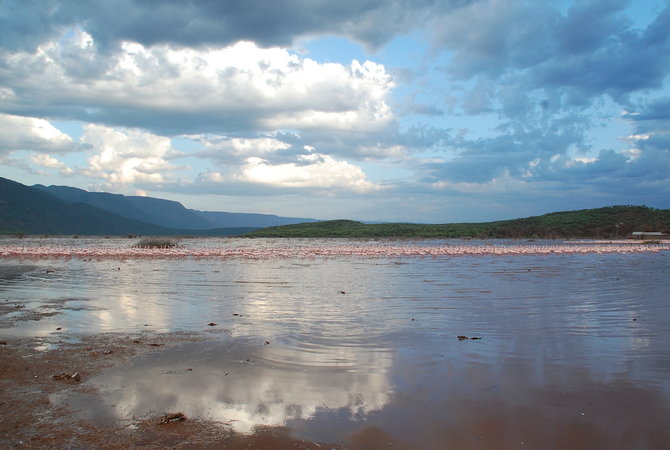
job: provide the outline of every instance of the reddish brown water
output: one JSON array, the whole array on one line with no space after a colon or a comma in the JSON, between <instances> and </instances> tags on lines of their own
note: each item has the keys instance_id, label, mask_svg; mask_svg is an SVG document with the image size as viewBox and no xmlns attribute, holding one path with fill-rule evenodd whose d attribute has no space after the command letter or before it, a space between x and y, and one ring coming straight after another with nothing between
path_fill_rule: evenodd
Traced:
<instances>
[{"instance_id":1,"label":"reddish brown water","mask_svg":"<svg viewBox=\"0 0 670 450\"><path fill-rule=\"evenodd\" d=\"M201 332L205 339L134 359L131 365L111 369L85 383L98 389L50 399L78 410L80 415L99 423L122 422L178 410L190 417L222 422L243 433L264 425L289 427L293 436L322 442L341 443L353 435L374 435L377 443L386 438L410 448L668 448L670 444L670 294L670 252L653 253L374 258L355 256L263 259L91 260L74 259L29 261L38 268L0 284L0 301L25 306L5 314L1 336L49 336L59 326L69 337L104 332L122 333L140 330Z\"/></svg>"}]
</instances>

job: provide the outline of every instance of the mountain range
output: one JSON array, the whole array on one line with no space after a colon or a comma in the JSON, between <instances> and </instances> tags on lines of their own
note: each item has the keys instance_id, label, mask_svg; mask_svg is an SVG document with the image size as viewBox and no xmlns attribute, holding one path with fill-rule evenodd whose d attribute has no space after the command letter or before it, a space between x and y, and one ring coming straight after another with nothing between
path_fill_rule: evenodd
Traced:
<instances>
[{"instance_id":1,"label":"mountain range","mask_svg":"<svg viewBox=\"0 0 670 450\"><path fill-rule=\"evenodd\" d=\"M185 208L181 203L164 199L97 192L92 192L68 186L46 186L40 185L28 186L0 177L0 233L108 235L140 234L149 235L237 235L258 228L315 221L316 219L283 217L277 215L204 211Z\"/></svg>"},{"instance_id":2,"label":"mountain range","mask_svg":"<svg viewBox=\"0 0 670 450\"><path fill-rule=\"evenodd\" d=\"M647 232L656 231L659 239L670 235L670 210L656 209L643 206L611 206L602 208L560 212L518 219L479 223L426 224L396 223L366 224L349 220L324 221L259 214L200 211L186 208L180 203L164 199L95 192L64 186L28 186L0 177L0 234L89 235L220 236L245 234L251 237L357 237L371 238L394 237L434 238L465 237L488 238L556 238L590 237L617 238L630 237L634 231Z\"/></svg>"}]
</instances>

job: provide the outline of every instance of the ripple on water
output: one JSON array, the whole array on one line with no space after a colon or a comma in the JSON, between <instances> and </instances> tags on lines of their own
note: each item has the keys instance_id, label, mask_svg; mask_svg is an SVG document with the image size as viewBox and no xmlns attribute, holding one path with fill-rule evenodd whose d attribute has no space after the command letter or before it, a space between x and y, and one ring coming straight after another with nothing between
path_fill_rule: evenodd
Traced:
<instances>
[{"instance_id":1,"label":"ripple on water","mask_svg":"<svg viewBox=\"0 0 670 450\"><path fill-rule=\"evenodd\" d=\"M464 421L486 416L488 423L515 424L521 407L525 421L556 416L560 419L537 424L541 430L563 430L576 420L593 427L596 436L619 432L606 423L622 424L615 412L627 409L626 402L614 395L628 385L650 401L646 405L662 415L670 397L667 324L670 320L667 295L670 290L670 261L666 253L619 254L483 255L460 258L372 258L353 255L283 259L106 259L87 261L75 258L33 262L39 269L0 285L0 299L12 306L0 310L11 326L1 329L3 335L51 336L59 326L73 335L104 332L195 331L207 337L205 342L193 342L132 361L130 365L110 370L91 382L102 386L99 398L83 392L70 399L89 418L99 408L109 420L129 419L178 409L190 417L224 421L245 432L258 425L287 425L306 436L319 435L331 443L367 422L430 444L431 431L462 428ZM58 312L35 320L18 321L20 313ZM579 417L570 415L593 403L598 405ZM244 241L238 245L251 250L256 243ZM627 433L640 433L643 427L628 427ZM488 416L493 412L504 415L500 420ZM457 336L482 337L459 340Z\"/></svg>"}]
</instances>

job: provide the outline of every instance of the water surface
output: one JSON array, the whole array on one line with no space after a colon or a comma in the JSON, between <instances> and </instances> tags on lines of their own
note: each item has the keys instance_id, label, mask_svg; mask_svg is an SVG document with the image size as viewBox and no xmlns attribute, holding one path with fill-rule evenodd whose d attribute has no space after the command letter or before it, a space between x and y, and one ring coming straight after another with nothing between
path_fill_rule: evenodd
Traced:
<instances>
[{"instance_id":1,"label":"water surface","mask_svg":"<svg viewBox=\"0 0 670 450\"><path fill-rule=\"evenodd\" d=\"M207 339L134 360L130 366L111 369L90 382L100 386L101 395L81 394L63 400L97 421L117 421L180 409L188 416L219 421L245 433L260 425L287 426L299 437L335 443L360 430L373 426L414 448L514 448L527 444L534 448L559 448L563 445L586 448L662 448L670 442L670 333L666 332L670 317L670 251L654 253L375 258L357 257L238 259L93 259L67 258L30 261L31 271L0 282L0 303L21 307L4 309L1 336L37 336L142 331L201 331ZM245 239L238 245L259 245Z\"/></svg>"}]
</instances>

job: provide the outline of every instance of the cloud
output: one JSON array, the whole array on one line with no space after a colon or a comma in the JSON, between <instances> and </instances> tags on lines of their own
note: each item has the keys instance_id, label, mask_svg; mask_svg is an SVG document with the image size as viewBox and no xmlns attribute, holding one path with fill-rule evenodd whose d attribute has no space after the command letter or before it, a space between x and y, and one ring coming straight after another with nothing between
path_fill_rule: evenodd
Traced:
<instances>
[{"instance_id":1,"label":"cloud","mask_svg":"<svg viewBox=\"0 0 670 450\"><path fill-rule=\"evenodd\" d=\"M509 192L513 192L526 191L532 188L532 183L519 179L510 176L509 173L503 172L498 176L483 182L454 181L444 180L437 181L429 185L430 189L457 193L478 194L486 193L487 195L504 193Z\"/></svg>"},{"instance_id":2,"label":"cloud","mask_svg":"<svg viewBox=\"0 0 670 450\"><path fill-rule=\"evenodd\" d=\"M464 135L437 134L439 144L445 149L446 156L437 160L433 159L417 164L421 171L429 182L446 180L460 182L486 183L504 174L512 177L527 178L529 167L536 161L546 161L565 155L584 139L583 130L574 118L567 123L560 120L543 122L543 127L526 127L520 126L510 129L504 129L505 133L497 134L491 137L480 137L470 138ZM427 136L435 136L434 131Z\"/></svg>"},{"instance_id":3,"label":"cloud","mask_svg":"<svg viewBox=\"0 0 670 450\"><path fill-rule=\"evenodd\" d=\"M433 190L478 198L484 196L489 199L502 199L511 196L510 201L519 202L523 199L542 198L552 202L562 201L567 209L574 209L578 205L582 207L592 207L604 204L664 204L670 194L670 149L668 135L660 135L653 138L638 140L636 148L619 151L608 149L599 151L594 157L571 156L567 153L546 154L529 161L525 151L492 158L495 153L486 153L478 160L472 157L449 160L429 160L420 164L426 176L417 182L416 190L423 186L423 193Z\"/></svg>"},{"instance_id":4,"label":"cloud","mask_svg":"<svg viewBox=\"0 0 670 450\"><path fill-rule=\"evenodd\" d=\"M630 93L661 87L670 66L670 60L658 56L670 53L670 36L666 31L670 25L670 7L666 7L645 30L637 30L624 11L630 1L592 0L574 3L565 13L554 4L519 0L483 0L435 18L434 48L451 56L452 60L447 69L452 80L470 80L479 79L479 83L466 102L472 113L473 99L484 100L482 86L488 85L489 92L495 88L496 95L517 101L539 89L550 101L545 104L555 110L577 106L588 106L591 100L606 94L619 102L628 102ZM519 107L505 110L521 114L526 109Z\"/></svg>"},{"instance_id":5,"label":"cloud","mask_svg":"<svg viewBox=\"0 0 670 450\"><path fill-rule=\"evenodd\" d=\"M438 217L442 207L499 211L502 203L511 212L515 205L556 208L578 200L583 207L626 202L667 206L670 114L667 85L670 68L670 5L660 0L653 10L629 0L592 0L561 2L535 2L524 0L357 0L199 1L7 0L0 2L0 156L3 164L30 172L36 169L64 170L81 155L66 152L85 152L76 174L116 186L134 185L150 192L213 193L251 209L248 197L268 208L291 205L296 215L298 206L330 195L324 210L339 201L338 208L386 217L410 204L405 220L420 210ZM346 59L347 63L325 63L328 57L344 62L347 52L337 46L310 46L311 38L335 36L361 43L377 62ZM74 140L52 126L70 120L84 125L84 135ZM291 45L313 51L313 56L289 49ZM16 150L33 152L20 162Z\"/></svg>"},{"instance_id":6,"label":"cloud","mask_svg":"<svg viewBox=\"0 0 670 450\"><path fill-rule=\"evenodd\" d=\"M449 10L469 2L465 0L421 0L410 2L402 0L342 0L335 2L328 0L247 0L243 2L209 0L186 2L179 0L146 1L140 0L119 0L113 3L105 0L5 0L0 6L0 45L13 50L18 49L32 51L40 43L59 34L65 27L82 26L106 49L125 41L132 41L148 46L164 44L195 47L210 46L227 46L241 40L252 41L263 47L289 46L299 37L329 34L344 35L371 48L377 48L398 34L405 32L439 11Z\"/></svg>"},{"instance_id":7,"label":"cloud","mask_svg":"<svg viewBox=\"0 0 670 450\"><path fill-rule=\"evenodd\" d=\"M249 138L218 137L200 140L207 149L195 154L200 158L208 158L215 164L194 178L190 178L191 168L175 166L174 159L190 156L173 148L171 139L135 129L117 129L90 124L85 126L81 140L89 149L88 167L78 170L82 175L106 180L107 185L119 190L130 184L143 189L206 192L225 190L238 193L277 195L293 190L321 190L362 193L381 189L378 185L369 181L361 168L345 160L339 160L329 155L316 152L313 147L307 146L299 151L278 139L269 137ZM56 167L56 161L46 157L35 161L44 166Z\"/></svg>"},{"instance_id":8,"label":"cloud","mask_svg":"<svg viewBox=\"0 0 670 450\"><path fill-rule=\"evenodd\" d=\"M30 159L35 165L46 168L55 169L59 169L59 173L64 176L70 176L74 175L75 171L64 163L55 158L47 154L40 153L31 155Z\"/></svg>"},{"instance_id":9,"label":"cloud","mask_svg":"<svg viewBox=\"0 0 670 450\"><path fill-rule=\"evenodd\" d=\"M279 154L283 155L285 151L291 149L292 145L276 137L238 137L222 136L200 135L191 135L190 138L200 143L205 149L197 152L197 156L209 159L216 163L223 163L238 164L245 159L249 157L268 157L277 158Z\"/></svg>"},{"instance_id":10,"label":"cloud","mask_svg":"<svg viewBox=\"0 0 670 450\"><path fill-rule=\"evenodd\" d=\"M273 165L260 158L253 157L247 159L239 178L242 181L272 185L282 188L307 188L353 190L359 192L365 192L376 188L376 186L368 181L364 173L360 168L345 161L337 161L332 156L315 153L298 156L297 162Z\"/></svg>"},{"instance_id":11,"label":"cloud","mask_svg":"<svg viewBox=\"0 0 670 450\"><path fill-rule=\"evenodd\" d=\"M594 1L583 4L576 3L554 32L554 37L558 42L560 48L535 69L536 85L550 85L556 89L563 88L570 96L570 101L579 103L579 96L592 97L605 94L622 103L626 103L630 93L647 89L661 88L670 65L666 58L657 57L670 51L670 35L658 36L658 28L667 29L670 24L670 7L643 31L634 30L630 21L619 10L629 2Z\"/></svg>"},{"instance_id":12,"label":"cloud","mask_svg":"<svg viewBox=\"0 0 670 450\"><path fill-rule=\"evenodd\" d=\"M445 111L441 108L437 106L429 104L418 102L416 98L416 94L411 94L405 97L398 107L402 112L404 114L410 115L414 114L419 115L432 116L436 117L445 115Z\"/></svg>"},{"instance_id":13,"label":"cloud","mask_svg":"<svg viewBox=\"0 0 670 450\"><path fill-rule=\"evenodd\" d=\"M306 129L332 129L370 132L384 128L394 119L386 99L395 84L382 66L375 63L354 61L349 65L321 64L278 48L263 49L250 42L240 42L224 48L195 49L158 46L149 48L137 43L124 42L117 53L102 58L92 38L83 31L75 30L61 40L42 45L35 53L20 52L4 55L5 64L0 69L0 86L5 85L2 110L16 114L48 116L107 124L112 126L139 127L166 134L251 130Z\"/></svg>"},{"instance_id":14,"label":"cloud","mask_svg":"<svg viewBox=\"0 0 670 450\"><path fill-rule=\"evenodd\" d=\"M670 97L661 97L646 102L638 107L638 111L634 113L627 113L623 115L635 125L637 134L647 135L666 132L670 129Z\"/></svg>"},{"instance_id":15,"label":"cloud","mask_svg":"<svg viewBox=\"0 0 670 450\"><path fill-rule=\"evenodd\" d=\"M152 184L179 180L175 172L178 167L169 162L178 153L171 147L171 139L133 129L125 130L118 130L98 125L89 124L85 127L81 142L90 146L88 165L81 173L92 178L105 179L108 185L124 185L136 183L147 183Z\"/></svg>"},{"instance_id":16,"label":"cloud","mask_svg":"<svg viewBox=\"0 0 670 450\"><path fill-rule=\"evenodd\" d=\"M16 116L5 114L0 114L0 154L23 150L41 152L62 153L75 150L76 146L71 137L61 132L46 120L37 118Z\"/></svg>"}]
</instances>

